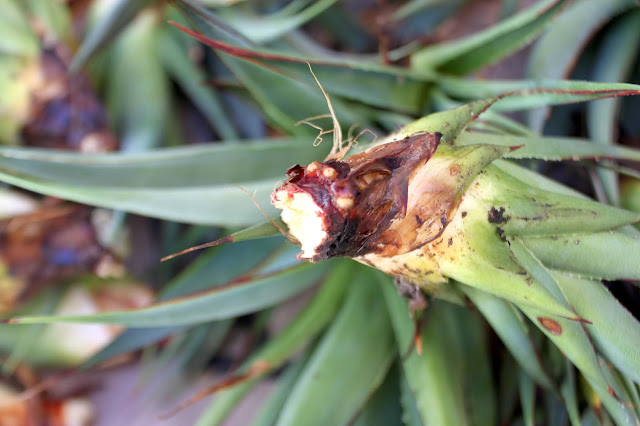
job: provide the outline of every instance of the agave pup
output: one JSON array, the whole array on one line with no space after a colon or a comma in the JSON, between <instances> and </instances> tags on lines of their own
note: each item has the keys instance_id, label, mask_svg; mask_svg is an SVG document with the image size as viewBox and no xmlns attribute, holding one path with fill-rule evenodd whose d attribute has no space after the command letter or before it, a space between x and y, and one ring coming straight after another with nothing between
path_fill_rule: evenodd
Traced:
<instances>
[{"instance_id":1,"label":"agave pup","mask_svg":"<svg viewBox=\"0 0 640 426\"><path fill-rule=\"evenodd\" d=\"M578 252L560 259L548 248L571 236L609 231L639 220L638 214L594 202L538 175L528 175L515 165L491 163L520 147L481 143L465 145L457 141L470 120L494 101L486 101L433 115L408 126L381 142L359 153L349 156L336 147L326 161L291 167L287 173L288 179L272 193L272 204L282 210L281 217L301 246L300 258L315 262L335 256L349 257L394 276L402 294L413 298L413 308L421 307L422 291L447 297L452 287L446 285L451 279L561 318L581 319L564 299L553 292L522 257L529 253L552 267L581 274L595 275L572 259Z\"/></svg>"}]
</instances>

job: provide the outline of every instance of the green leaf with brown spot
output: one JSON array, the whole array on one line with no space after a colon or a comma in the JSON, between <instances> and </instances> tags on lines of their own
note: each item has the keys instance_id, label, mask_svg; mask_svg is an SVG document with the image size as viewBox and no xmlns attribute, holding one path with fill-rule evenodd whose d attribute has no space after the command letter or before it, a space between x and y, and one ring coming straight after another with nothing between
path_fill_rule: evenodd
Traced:
<instances>
[{"instance_id":1,"label":"green leaf with brown spot","mask_svg":"<svg viewBox=\"0 0 640 426\"><path fill-rule=\"evenodd\" d=\"M640 353L637 348L640 341L640 323L633 316L604 286L601 282L578 277L567 273L554 272L553 275L559 286L579 315L591 322L586 327L599 351L611 362L628 377L637 383L640 383ZM622 285L615 283L611 285Z\"/></svg>"},{"instance_id":2,"label":"green leaf with brown spot","mask_svg":"<svg viewBox=\"0 0 640 426\"><path fill-rule=\"evenodd\" d=\"M592 387L598 394L608 411L619 425L633 425L639 421L632 409L625 405L626 401L620 401L612 396L610 392L615 392L615 384L606 380L593 346L585 329L586 325L576 321L571 321L558 317L551 317L543 312L527 306L522 305L518 306L529 318L562 352L582 373Z\"/></svg>"},{"instance_id":3,"label":"green leaf with brown spot","mask_svg":"<svg viewBox=\"0 0 640 426\"><path fill-rule=\"evenodd\" d=\"M500 213L499 225L507 235L536 236L590 233L616 229L622 226L640 222L640 214L617 208L583 198L573 197L536 189L517 179L492 168L486 171L493 177L491 186L487 191L486 200L491 203L491 211Z\"/></svg>"},{"instance_id":4,"label":"green leaf with brown spot","mask_svg":"<svg viewBox=\"0 0 640 426\"><path fill-rule=\"evenodd\" d=\"M508 246L499 233L499 223L491 223L489 215L490 207L484 202L482 194L472 192L476 187L491 188L493 178L488 174L480 174L460 204L457 214L467 213L459 220L453 220L445 230L445 234L440 244L446 245L446 250L432 252L433 253L443 275L510 301L527 304L566 318L575 318L574 314L562 304L557 301L540 283L530 277L521 267L511 253ZM443 239L448 235L452 235L450 242ZM493 222L500 222L496 216ZM471 235L472 230L472 239L467 234Z\"/></svg>"}]
</instances>

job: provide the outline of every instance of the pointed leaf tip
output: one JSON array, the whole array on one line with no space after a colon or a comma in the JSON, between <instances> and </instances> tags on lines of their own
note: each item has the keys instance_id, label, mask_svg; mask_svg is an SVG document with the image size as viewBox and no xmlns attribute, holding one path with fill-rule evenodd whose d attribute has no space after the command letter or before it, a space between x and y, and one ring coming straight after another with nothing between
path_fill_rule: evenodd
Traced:
<instances>
[{"instance_id":1,"label":"pointed leaf tip","mask_svg":"<svg viewBox=\"0 0 640 426\"><path fill-rule=\"evenodd\" d=\"M179 252L161 258L161 263L186 253L223 244L239 242L248 240L264 238L274 236L280 233L286 235L282 230L283 223L278 219L274 219L268 218L269 221L246 228L219 239L183 250Z\"/></svg>"},{"instance_id":2,"label":"pointed leaf tip","mask_svg":"<svg viewBox=\"0 0 640 426\"><path fill-rule=\"evenodd\" d=\"M187 253L227 243L231 243L235 241L232 234L227 236L219 239L199 245L191 247L175 253L163 257L159 260L162 262L169 260Z\"/></svg>"}]
</instances>

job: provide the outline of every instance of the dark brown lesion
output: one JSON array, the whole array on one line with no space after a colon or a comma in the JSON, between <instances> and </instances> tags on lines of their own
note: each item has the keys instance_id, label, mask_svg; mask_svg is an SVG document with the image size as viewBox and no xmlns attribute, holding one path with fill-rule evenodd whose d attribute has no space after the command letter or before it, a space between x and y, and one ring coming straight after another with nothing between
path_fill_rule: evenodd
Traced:
<instances>
[{"instance_id":1,"label":"dark brown lesion","mask_svg":"<svg viewBox=\"0 0 640 426\"><path fill-rule=\"evenodd\" d=\"M306 167L294 166L287 173L289 178L282 187L290 186L291 192L303 191L309 194L322 210L325 217L327 237L320 246L316 248L316 255L310 260L317 261L337 256L355 257L386 249L385 244L381 244L380 237L389 227L394 219L403 218L407 212L408 186L412 172L427 162L436 150L441 137L440 133L420 133L402 139L377 146L366 151L343 160L331 160L324 163L313 163ZM385 240L390 240L389 250L393 248L393 238L390 234Z\"/></svg>"},{"instance_id":2,"label":"dark brown lesion","mask_svg":"<svg viewBox=\"0 0 640 426\"><path fill-rule=\"evenodd\" d=\"M409 309L411 318L414 319L419 318L420 314L428 305L426 298L421 289L415 284L405 279L396 277L394 280L394 284L399 294L409 300Z\"/></svg>"},{"instance_id":3,"label":"dark brown lesion","mask_svg":"<svg viewBox=\"0 0 640 426\"><path fill-rule=\"evenodd\" d=\"M492 207L488 213L488 219L489 223L502 224L506 223L510 220L510 216L505 215L505 208L501 206L498 210L494 207Z\"/></svg>"}]
</instances>

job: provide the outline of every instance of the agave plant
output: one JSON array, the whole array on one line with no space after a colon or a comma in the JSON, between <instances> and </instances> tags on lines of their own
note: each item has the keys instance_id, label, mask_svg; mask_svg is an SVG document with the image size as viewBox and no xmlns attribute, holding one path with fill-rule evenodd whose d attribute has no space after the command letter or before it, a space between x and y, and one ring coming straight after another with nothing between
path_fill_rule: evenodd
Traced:
<instances>
[{"instance_id":1,"label":"agave plant","mask_svg":"<svg viewBox=\"0 0 640 426\"><path fill-rule=\"evenodd\" d=\"M77 316L42 316L27 310L11 316L12 323L97 322L131 327L105 349L82 364L92 367L117 355L156 343L182 366L202 366L222 346L235 317L259 311L259 325L275 305L313 286L313 297L306 307L226 378L201 393L218 393L198 424L220 424L257 381L286 365L266 403L257 411L254 424L488 424L542 421L552 424L599 422L637 425L640 402L638 387L640 324L608 291L623 288L637 295L639 236L632 224L640 222L640 214L603 204L540 174L538 160L559 162L605 160L605 166L634 177L633 169L620 167L618 161L640 162L638 150L576 138L544 137L500 113L640 93L638 85L573 81L479 81L463 77L515 51L541 32L567 1L545 1L466 39L417 49L411 56L411 68L381 63L369 56L328 55L286 25L281 32L242 31L246 11L241 4L214 13L188 1L176 1L169 14L183 13L177 26L216 50L221 61L233 74L221 83L259 111L273 128L295 136L133 153L85 155L6 148L0 154L1 180L23 188L76 201L173 221L225 227L224 245L210 249L161 291L156 304L147 308ZM335 147L313 146L314 132L296 123L327 112L332 113L323 126L333 127ZM339 135L354 123L385 135L372 143ZM243 186L272 218L267 222L247 194L234 186ZM285 242L273 223L302 247ZM263 22L284 22L281 15L260 17ZM96 33L108 34L119 26L114 21ZM91 41L80 59L102 42ZM324 88L319 90L307 62ZM486 97L460 106L458 102Z\"/></svg>"}]
</instances>

